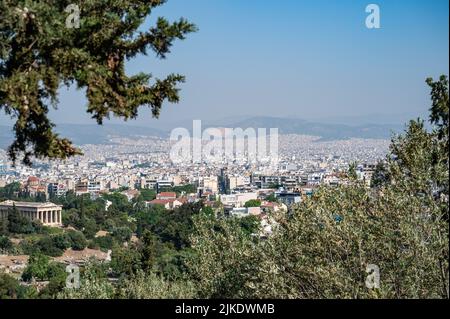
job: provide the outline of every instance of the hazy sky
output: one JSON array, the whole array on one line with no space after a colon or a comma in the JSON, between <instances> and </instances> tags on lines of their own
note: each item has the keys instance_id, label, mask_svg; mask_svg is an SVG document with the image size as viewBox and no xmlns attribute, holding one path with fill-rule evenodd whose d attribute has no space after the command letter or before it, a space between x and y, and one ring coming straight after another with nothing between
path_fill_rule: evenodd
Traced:
<instances>
[{"instance_id":1,"label":"hazy sky","mask_svg":"<svg viewBox=\"0 0 450 319\"><path fill-rule=\"evenodd\" d=\"M150 119L150 112L143 108L137 125L160 126L165 123L194 118L205 120L231 116L258 115L305 118L326 118L355 116L390 115L394 118L424 114L429 106L428 89L424 82L426 77L448 74L449 1L445 0L420 1L392 0L381 1L337 0L285 0L281 1L249 0L169 0L167 4L155 10L145 27L152 25L157 16L161 15L173 20L183 16L198 25L200 31L182 42L176 42L167 60L157 60L153 55L138 58L128 63L127 70L131 74L141 71L148 72L161 77L174 71L186 75L187 83L182 85L181 104L165 104L159 123ZM60 99L61 104L58 112L51 112L55 123L94 123L86 112L84 92L62 89ZM370 3L377 3L381 9L381 29L371 31L365 27L366 7Z\"/></svg>"}]
</instances>

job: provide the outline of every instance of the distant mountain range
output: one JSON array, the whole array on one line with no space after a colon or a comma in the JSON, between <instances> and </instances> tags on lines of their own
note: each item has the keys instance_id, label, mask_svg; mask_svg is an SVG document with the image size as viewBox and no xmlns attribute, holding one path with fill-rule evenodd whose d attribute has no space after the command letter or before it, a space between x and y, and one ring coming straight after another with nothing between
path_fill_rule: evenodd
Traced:
<instances>
[{"instance_id":1,"label":"distant mountain range","mask_svg":"<svg viewBox=\"0 0 450 319\"><path fill-rule=\"evenodd\" d=\"M203 129L210 127L250 128L278 128L280 134L296 134L318 136L325 140L337 140L353 138L365 138L388 139L395 133L401 132L404 128L404 125L388 124L367 124L356 126L341 124L324 123L299 119L289 118L265 117L259 116L240 119L228 119L223 121L207 122L202 123ZM60 124L56 126L56 131L62 136L71 139L76 145L91 144L109 144L112 137L127 137L148 136L165 138L169 136L170 131L166 130L123 124L109 124L101 126L94 124L81 125L79 124ZM0 126L0 148L6 149L13 140L13 134L11 126ZM186 128L189 130L192 130L192 124Z\"/></svg>"},{"instance_id":2,"label":"distant mountain range","mask_svg":"<svg viewBox=\"0 0 450 319\"><path fill-rule=\"evenodd\" d=\"M354 126L350 125L342 124L325 123L292 118L263 117L259 116L245 119L232 123L225 123L226 126L233 127L240 127L244 129L249 127L258 128L278 128L280 134L293 134L319 136L324 140L337 140L353 138L388 139L393 135L391 134L400 132L404 129L404 125L390 124L367 124ZM222 122L211 126L223 126Z\"/></svg>"},{"instance_id":3,"label":"distant mountain range","mask_svg":"<svg viewBox=\"0 0 450 319\"><path fill-rule=\"evenodd\" d=\"M59 133L61 137L68 137L75 145L92 144L109 144L112 137L136 137L138 136L167 137L168 133L164 131L152 128L130 126L128 125L113 124L103 125L89 124L85 125L75 124L58 124L55 129L57 133ZM13 132L11 127L7 126L0 126L0 148L6 149L13 142Z\"/></svg>"}]
</instances>

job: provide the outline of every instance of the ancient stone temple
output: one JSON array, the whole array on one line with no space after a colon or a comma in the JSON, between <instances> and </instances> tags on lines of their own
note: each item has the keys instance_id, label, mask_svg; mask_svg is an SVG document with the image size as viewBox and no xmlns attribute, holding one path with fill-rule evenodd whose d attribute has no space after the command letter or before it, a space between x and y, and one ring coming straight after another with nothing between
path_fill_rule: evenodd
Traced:
<instances>
[{"instance_id":1,"label":"ancient stone temple","mask_svg":"<svg viewBox=\"0 0 450 319\"><path fill-rule=\"evenodd\" d=\"M19 214L32 220L37 220L41 221L43 225L57 227L62 225L62 206L58 205L48 202L44 203L30 202L19 202L8 200L9 201L0 202L0 218L7 218L8 214L12 213L14 205L16 207Z\"/></svg>"}]
</instances>

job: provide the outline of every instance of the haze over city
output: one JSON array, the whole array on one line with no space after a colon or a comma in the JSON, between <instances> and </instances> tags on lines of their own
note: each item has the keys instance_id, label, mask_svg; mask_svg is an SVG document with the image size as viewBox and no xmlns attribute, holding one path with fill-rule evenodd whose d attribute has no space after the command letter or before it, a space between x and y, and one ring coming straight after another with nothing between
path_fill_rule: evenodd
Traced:
<instances>
[{"instance_id":1,"label":"haze over city","mask_svg":"<svg viewBox=\"0 0 450 319\"><path fill-rule=\"evenodd\" d=\"M268 1L256 6L252 2L236 0L196 0L192 1L172 0L156 9L140 30L145 30L161 15L173 21L181 16L192 18L200 31L191 35L189 41L176 42L166 60L156 60L154 54L136 57L127 63L127 73L152 72L155 77L162 77L173 72L185 75L188 82L181 86L181 102L177 104L165 103L159 120L152 119L149 109L141 106L139 118L126 124L169 130L177 126L191 125L193 119L221 123L225 119L257 116L295 118L324 122L351 124L403 124L411 118L426 117L429 103L424 79L430 76L436 77L448 70L448 5L448 1L378 1L381 11L381 29L369 30L365 25L367 1L356 0L330 1L326 0L312 1L286 0L281 3ZM73 87L60 89L59 111L49 113L55 123L95 124L85 110L86 100L83 93ZM1 114L0 124L13 123ZM124 123L118 119L112 119L111 123Z\"/></svg>"}]
</instances>

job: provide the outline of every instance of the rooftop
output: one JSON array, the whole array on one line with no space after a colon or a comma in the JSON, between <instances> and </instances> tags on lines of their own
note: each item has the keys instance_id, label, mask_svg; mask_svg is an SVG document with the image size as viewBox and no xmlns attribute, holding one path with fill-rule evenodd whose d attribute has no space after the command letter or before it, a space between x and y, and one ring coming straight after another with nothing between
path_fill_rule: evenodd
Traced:
<instances>
[{"instance_id":1,"label":"rooftop","mask_svg":"<svg viewBox=\"0 0 450 319\"><path fill-rule=\"evenodd\" d=\"M176 198L176 193L174 192L162 192L158 194L157 193L157 197L167 197Z\"/></svg>"},{"instance_id":2,"label":"rooftop","mask_svg":"<svg viewBox=\"0 0 450 319\"><path fill-rule=\"evenodd\" d=\"M57 206L59 207L63 207L50 202L41 203L43 202L21 202L17 201L7 200L8 201L0 202L0 206L4 206L13 207L14 205L17 207L37 208L48 208Z\"/></svg>"}]
</instances>

